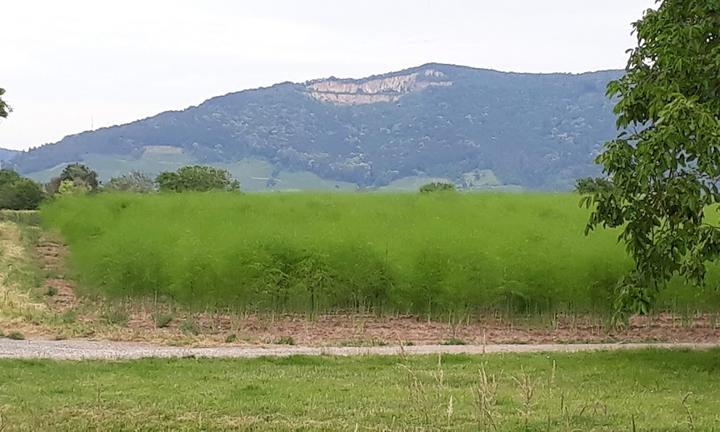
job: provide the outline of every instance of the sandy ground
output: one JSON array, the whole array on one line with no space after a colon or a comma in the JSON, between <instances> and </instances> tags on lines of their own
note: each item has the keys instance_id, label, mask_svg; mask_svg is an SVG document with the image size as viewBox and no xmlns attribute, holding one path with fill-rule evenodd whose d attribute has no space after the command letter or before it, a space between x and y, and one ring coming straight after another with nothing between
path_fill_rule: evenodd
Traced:
<instances>
[{"instance_id":1,"label":"sandy ground","mask_svg":"<svg viewBox=\"0 0 720 432\"><path fill-rule=\"evenodd\" d=\"M173 347L131 342L104 342L81 340L53 341L47 340L20 340L0 339L0 358L29 359L84 360L116 360L150 358L237 358L282 357L297 355L317 356L321 355L338 356L383 355L470 354L478 355L500 353L539 353L650 349L681 349L702 350L720 347L718 343L664 343L588 344L534 344L520 345L514 344L460 345L451 346L441 345L368 347L311 347L274 345L218 347Z\"/></svg>"}]
</instances>

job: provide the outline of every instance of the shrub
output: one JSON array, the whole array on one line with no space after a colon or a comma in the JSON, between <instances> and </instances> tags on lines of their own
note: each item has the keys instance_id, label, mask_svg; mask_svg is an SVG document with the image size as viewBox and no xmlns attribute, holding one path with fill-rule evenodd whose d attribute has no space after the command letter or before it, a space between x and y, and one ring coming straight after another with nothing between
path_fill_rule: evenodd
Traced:
<instances>
[{"instance_id":1,"label":"shrub","mask_svg":"<svg viewBox=\"0 0 720 432\"><path fill-rule=\"evenodd\" d=\"M172 322L174 318L173 315L169 314L158 313L153 316L154 321L157 328L164 328L168 327L171 322Z\"/></svg>"},{"instance_id":2,"label":"shrub","mask_svg":"<svg viewBox=\"0 0 720 432\"><path fill-rule=\"evenodd\" d=\"M0 187L10 184L12 184L18 181L23 178L17 173L13 170L9 169L0 169Z\"/></svg>"},{"instance_id":3,"label":"shrub","mask_svg":"<svg viewBox=\"0 0 720 432\"><path fill-rule=\"evenodd\" d=\"M10 170L2 169L0 172L0 209L19 210L36 210L44 198L44 193L40 185L29 179L21 177L15 172Z\"/></svg>"},{"instance_id":4,"label":"shrub","mask_svg":"<svg viewBox=\"0 0 720 432\"><path fill-rule=\"evenodd\" d=\"M443 182L433 182L424 185L418 190L422 193L445 192L453 192L457 190L454 184Z\"/></svg>"},{"instance_id":5,"label":"shrub","mask_svg":"<svg viewBox=\"0 0 720 432\"><path fill-rule=\"evenodd\" d=\"M195 165L182 167L175 172L164 172L157 176L156 181L160 190L164 192L178 192L197 191L201 192L213 190L239 190L239 182L233 179L227 170L206 166Z\"/></svg>"},{"instance_id":6,"label":"shrub","mask_svg":"<svg viewBox=\"0 0 720 432\"><path fill-rule=\"evenodd\" d=\"M194 320L190 319L186 319L180 324L179 328L182 332L187 334L196 335L200 334L201 330L197 323Z\"/></svg>"},{"instance_id":7,"label":"shrub","mask_svg":"<svg viewBox=\"0 0 720 432\"><path fill-rule=\"evenodd\" d=\"M58 177L52 178L45 187L46 191L52 195L58 194L67 195L82 194L95 191L99 188L99 182L97 178L97 173L83 164L75 163L66 166Z\"/></svg>"}]
</instances>

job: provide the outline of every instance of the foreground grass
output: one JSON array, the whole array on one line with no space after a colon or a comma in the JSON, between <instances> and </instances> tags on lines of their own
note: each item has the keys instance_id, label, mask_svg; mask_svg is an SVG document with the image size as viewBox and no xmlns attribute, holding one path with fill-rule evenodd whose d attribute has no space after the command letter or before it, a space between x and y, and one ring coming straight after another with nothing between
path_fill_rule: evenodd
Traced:
<instances>
[{"instance_id":1,"label":"foreground grass","mask_svg":"<svg viewBox=\"0 0 720 432\"><path fill-rule=\"evenodd\" d=\"M244 360L148 360L125 362L0 361L0 411L5 431L146 430L254 430L258 431L309 430L379 430L618 431L679 431L720 430L720 350L705 352L653 351L553 354L425 357L358 357L354 358L310 357Z\"/></svg>"},{"instance_id":2,"label":"foreground grass","mask_svg":"<svg viewBox=\"0 0 720 432\"><path fill-rule=\"evenodd\" d=\"M220 307L243 311L316 313L339 311L424 314L434 317L474 315L497 310L515 313L566 311L577 313L606 312L613 298L613 288L630 263L612 231L601 231L586 237L582 233L589 214L579 207L577 194L288 194L246 195L223 193L146 196L114 194L63 198L45 207L41 213L46 226L61 230L72 251L72 267L86 293L123 298L166 298L192 307ZM716 266L711 267L706 289L696 289L676 280L657 302L660 309L717 311L720 304Z\"/></svg>"}]
</instances>

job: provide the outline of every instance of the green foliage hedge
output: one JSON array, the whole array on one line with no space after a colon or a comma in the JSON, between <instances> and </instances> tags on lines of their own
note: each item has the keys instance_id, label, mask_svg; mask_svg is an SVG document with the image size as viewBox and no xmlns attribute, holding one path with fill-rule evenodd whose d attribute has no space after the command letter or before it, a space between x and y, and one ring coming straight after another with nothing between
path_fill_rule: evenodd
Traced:
<instances>
[{"instance_id":1,"label":"green foliage hedge","mask_svg":"<svg viewBox=\"0 0 720 432\"><path fill-rule=\"evenodd\" d=\"M40 203L44 199L45 194L39 185L30 179L22 177L14 171L6 169L0 169L0 209L13 210L32 210L37 209Z\"/></svg>"},{"instance_id":2,"label":"green foliage hedge","mask_svg":"<svg viewBox=\"0 0 720 432\"><path fill-rule=\"evenodd\" d=\"M42 209L43 222L63 233L72 251L72 266L87 292L117 297L159 296L197 307L212 306L264 311L317 312L342 310L430 314L434 316L495 310L519 313L545 311L603 312L610 307L614 285L631 265L611 230L583 236L588 211L578 208L578 194L240 194L225 192L166 195L105 194L93 196L72 196L51 202ZM717 272L712 267L708 287L698 290L675 280L659 299L659 307L718 307L720 299L714 284Z\"/></svg>"},{"instance_id":3,"label":"green foliage hedge","mask_svg":"<svg viewBox=\"0 0 720 432\"><path fill-rule=\"evenodd\" d=\"M193 191L204 192L212 190L239 190L240 185L238 181L233 179L231 175L227 170L216 168L210 166L195 165L182 167L174 172L163 172L157 176L155 180L161 192L188 192Z\"/></svg>"},{"instance_id":4,"label":"green foliage hedge","mask_svg":"<svg viewBox=\"0 0 720 432\"><path fill-rule=\"evenodd\" d=\"M454 184L442 182L433 182L425 184L418 190L422 193L445 192L452 192L456 191Z\"/></svg>"}]
</instances>

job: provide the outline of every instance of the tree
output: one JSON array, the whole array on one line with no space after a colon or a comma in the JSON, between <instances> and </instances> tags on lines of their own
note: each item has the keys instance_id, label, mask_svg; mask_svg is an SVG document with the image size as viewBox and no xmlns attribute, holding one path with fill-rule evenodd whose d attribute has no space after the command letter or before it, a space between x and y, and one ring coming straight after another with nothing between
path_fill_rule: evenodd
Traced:
<instances>
[{"instance_id":1,"label":"tree","mask_svg":"<svg viewBox=\"0 0 720 432\"><path fill-rule=\"evenodd\" d=\"M52 194L59 193L62 186L64 193L68 193L70 188L77 192L91 192L96 191L99 187L99 182L97 178L97 173L85 165L78 163L74 163L66 166L58 177L52 178L46 186L47 191Z\"/></svg>"},{"instance_id":2,"label":"tree","mask_svg":"<svg viewBox=\"0 0 720 432\"><path fill-rule=\"evenodd\" d=\"M227 170L204 166L197 165L183 167L174 172L164 172L157 176L156 181L160 190L164 192L205 191L214 190L239 190L239 182L233 179Z\"/></svg>"},{"instance_id":3,"label":"tree","mask_svg":"<svg viewBox=\"0 0 720 432\"><path fill-rule=\"evenodd\" d=\"M94 191L100 186L97 178L97 174L95 171L84 165L79 163L74 163L66 166L60 174L60 180L64 181L68 180L73 182L77 186L86 186L89 190Z\"/></svg>"},{"instance_id":4,"label":"tree","mask_svg":"<svg viewBox=\"0 0 720 432\"><path fill-rule=\"evenodd\" d=\"M14 183L20 180L22 177L13 170L9 169L0 169L0 187L4 187L6 185Z\"/></svg>"},{"instance_id":5,"label":"tree","mask_svg":"<svg viewBox=\"0 0 720 432\"><path fill-rule=\"evenodd\" d=\"M619 237L634 262L634 269L618 283L617 311L623 313L648 313L656 295L673 275L681 275L694 284L703 284L706 264L720 255L720 228L705 216L720 200L718 185L720 177L720 4L717 0L664 0L656 10L647 10L642 19L633 24L638 46L631 50L625 75L608 85L608 95L617 98L615 109L619 134L616 139L606 143L604 151L597 159L614 187L599 190L583 199L581 203L593 209L585 233L599 227L616 227L620 229Z\"/></svg>"},{"instance_id":6,"label":"tree","mask_svg":"<svg viewBox=\"0 0 720 432\"><path fill-rule=\"evenodd\" d=\"M0 208L4 209L19 210L32 210L36 209L44 198L44 194L41 188L38 184L31 180L20 176L12 170L2 169L0 172Z\"/></svg>"},{"instance_id":7,"label":"tree","mask_svg":"<svg viewBox=\"0 0 720 432\"><path fill-rule=\"evenodd\" d=\"M149 193L155 191L156 187L153 179L144 173L137 171L131 171L130 173L117 177L112 178L104 187L105 190L114 191L119 191L141 193Z\"/></svg>"},{"instance_id":8,"label":"tree","mask_svg":"<svg viewBox=\"0 0 720 432\"><path fill-rule=\"evenodd\" d=\"M5 90L2 88L0 88L0 118L6 118L12 110L10 106L4 101L3 101L2 97L5 93Z\"/></svg>"},{"instance_id":9,"label":"tree","mask_svg":"<svg viewBox=\"0 0 720 432\"><path fill-rule=\"evenodd\" d=\"M418 190L422 193L443 192L452 192L456 191L455 185L450 183L442 182L432 182L424 185Z\"/></svg>"},{"instance_id":10,"label":"tree","mask_svg":"<svg viewBox=\"0 0 720 432\"><path fill-rule=\"evenodd\" d=\"M76 183L71 180L61 180L57 190L57 194L66 196L69 195L82 195L91 191L88 186L81 182L80 183Z\"/></svg>"}]
</instances>

